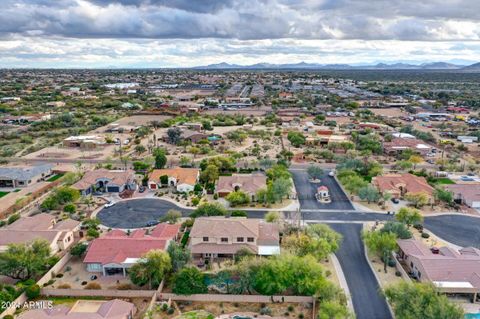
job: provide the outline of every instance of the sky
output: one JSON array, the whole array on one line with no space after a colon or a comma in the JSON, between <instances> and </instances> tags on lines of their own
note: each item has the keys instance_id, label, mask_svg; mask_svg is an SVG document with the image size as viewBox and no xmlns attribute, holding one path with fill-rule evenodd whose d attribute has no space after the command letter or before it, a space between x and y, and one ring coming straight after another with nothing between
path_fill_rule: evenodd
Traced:
<instances>
[{"instance_id":1,"label":"sky","mask_svg":"<svg viewBox=\"0 0 480 319\"><path fill-rule=\"evenodd\" d=\"M1 0L0 19L0 67L72 68L145 67L189 67L224 62L245 65L263 62L274 63L295 63L302 62L328 64L345 63L358 65L365 64L405 62L418 64L426 62L443 61L464 64L480 63L480 0L209 0Z\"/></svg>"}]
</instances>

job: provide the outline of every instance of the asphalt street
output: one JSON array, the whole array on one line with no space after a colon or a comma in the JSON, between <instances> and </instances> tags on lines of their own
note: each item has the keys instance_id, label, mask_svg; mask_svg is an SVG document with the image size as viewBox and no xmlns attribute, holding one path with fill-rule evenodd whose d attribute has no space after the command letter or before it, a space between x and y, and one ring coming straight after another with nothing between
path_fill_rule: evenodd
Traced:
<instances>
[{"instance_id":1,"label":"asphalt street","mask_svg":"<svg viewBox=\"0 0 480 319\"><path fill-rule=\"evenodd\" d=\"M320 183L310 183L308 173L304 170L295 170L291 170L298 197L302 209L311 209L334 210L354 210L353 206L346 195L333 177L328 176L328 171L323 175ZM320 203L316 200L315 195L317 188L323 185L327 186L329 190L332 202L327 204Z\"/></svg>"},{"instance_id":2,"label":"asphalt street","mask_svg":"<svg viewBox=\"0 0 480 319\"><path fill-rule=\"evenodd\" d=\"M424 221L424 226L430 231L441 238L447 241L462 247L472 246L480 249L480 218L460 215L440 215L442 216L426 217Z\"/></svg>"},{"instance_id":3,"label":"asphalt street","mask_svg":"<svg viewBox=\"0 0 480 319\"><path fill-rule=\"evenodd\" d=\"M360 236L362 225L356 224L337 223L330 225L334 230L342 234L343 240L339 250L335 253L341 266L351 294L353 305L357 319L388 319L392 317L385 299L379 292L379 285L365 257L365 253L363 243Z\"/></svg>"}]
</instances>

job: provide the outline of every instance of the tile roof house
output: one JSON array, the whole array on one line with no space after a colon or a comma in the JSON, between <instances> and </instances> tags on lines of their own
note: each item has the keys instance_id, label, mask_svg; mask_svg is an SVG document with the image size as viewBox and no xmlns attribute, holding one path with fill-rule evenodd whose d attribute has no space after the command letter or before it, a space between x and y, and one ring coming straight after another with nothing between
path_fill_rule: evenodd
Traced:
<instances>
[{"instance_id":1,"label":"tile roof house","mask_svg":"<svg viewBox=\"0 0 480 319\"><path fill-rule=\"evenodd\" d=\"M231 176L220 176L216 187L216 191L220 197L226 197L229 193L240 190L245 193L251 196L251 200L255 200L255 196L258 190L262 189L267 187L267 177L263 174L258 173L256 174L234 174Z\"/></svg>"},{"instance_id":2,"label":"tile roof house","mask_svg":"<svg viewBox=\"0 0 480 319\"><path fill-rule=\"evenodd\" d=\"M52 175L53 164L43 164L39 165L27 167L0 167L0 188L10 188L25 187L33 183L41 181L48 177Z\"/></svg>"},{"instance_id":3,"label":"tile roof house","mask_svg":"<svg viewBox=\"0 0 480 319\"><path fill-rule=\"evenodd\" d=\"M116 170L98 169L91 171L87 171L80 181L72 185L72 187L79 190L83 195L87 195L91 193L96 189L99 189L105 192L111 192L120 193L127 189L136 190L135 176L133 170Z\"/></svg>"},{"instance_id":4,"label":"tile roof house","mask_svg":"<svg viewBox=\"0 0 480 319\"><path fill-rule=\"evenodd\" d=\"M73 244L74 240L74 233L80 229L80 222L68 219L57 222L54 216L45 213L41 213L30 217L23 217L11 224L4 227L0 228L0 251L6 250L9 244L27 243L39 239L46 239L50 244L51 253L55 253L60 250L65 250Z\"/></svg>"},{"instance_id":5,"label":"tile roof house","mask_svg":"<svg viewBox=\"0 0 480 319\"><path fill-rule=\"evenodd\" d=\"M416 152L422 155L426 155L428 153L432 151L433 147L427 144L422 141L417 139L407 138L394 138L389 142L384 142L383 145L384 153L391 155L396 155L406 150L411 150Z\"/></svg>"},{"instance_id":6,"label":"tile roof house","mask_svg":"<svg viewBox=\"0 0 480 319\"><path fill-rule=\"evenodd\" d=\"M189 192L194 190L194 187L198 180L199 176L199 169L195 168L187 168L175 167L177 168L165 169L157 169L153 170L149 177L148 186L151 189L156 189L161 187L160 178L162 176L168 176L168 185L176 187L177 191L182 192Z\"/></svg>"},{"instance_id":7,"label":"tile roof house","mask_svg":"<svg viewBox=\"0 0 480 319\"><path fill-rule=\"evenodd\" d=\"M196 219L189 236L190 240L189 247L194 258L232 258L240 249L246 249L257 255L274 255L280 253L279 236L279 232L278 225L274 223L268 223L260 219L249 219L241 217L232 217L228 218L222 217L202 217Z\"/></svg>"},{"instance_id":8,"label":"tile roof house","mask_svg":"<svg viewBox=\"0 0 480 319\"><path fill-rule=\"evenodd\" d=\"M399 248L398 258L402 264L412 276L422 282L431 282L441 291L452 293L476 293L480 292L480 249L469 247L458 250L447 247L441 247L437 253L434 253L420 241L415 239L407 239L405 240L397 240Z\"/></svg>"},{"instance_id":9,"label":"tile roof house","mask_svg":"<svg viewBox=\"0 0 480 319\"><path fill-rule=\"evenodd\" d=\"M445 190L452 192L455 200L470 207L478 209L480 208L480 184L453 184L451 185L446 185Z\"/></svg>"},{"instance_id":10,"label":"tile roof house","mask_svg":"<svg viewBox=\"0 0 480 319\"><path fill-rule=\"evenodd\" d=\"M122 274L126 277L127 269L134 265L143 255L152 250L165 250L171 241L175 240L181 226L162 223L157 225L149 234L143 229L138 229L134 231L129 235L125 232L121 230L112 230L104 236L93 240L88 249L85 257L83 261L89 272L101 272L105 275Z\"/></svg>"},{"instance_id":11,"label":"tile roof house","mask_svg":"<svg viewBox=\"0 0 480 319\"><path fill-rule=\"evenodd\" d=\"M134 304L132 303L117 299L108 301L86 300L78 300L71 308L65 305L56 306L50 309L35 309L24 312L19 315L17 319L132 319L137 310Z\"/></svg>"},{"instance_id":12,"label":"tile roof house","mask_svg":"<svg viewBox=\"0 0 480 319\"><path fill-rule=\"evenodd\" d=\"M395 198L401 198L407 193L417 194L422 192L427 194L432 201L434 188L430 186L424 177L416 176L412 174L406 173L404 174L389 174L378 176L372 178L372 184L379 189L380 194L389 193Z\"/></svg>"}]
</instances>

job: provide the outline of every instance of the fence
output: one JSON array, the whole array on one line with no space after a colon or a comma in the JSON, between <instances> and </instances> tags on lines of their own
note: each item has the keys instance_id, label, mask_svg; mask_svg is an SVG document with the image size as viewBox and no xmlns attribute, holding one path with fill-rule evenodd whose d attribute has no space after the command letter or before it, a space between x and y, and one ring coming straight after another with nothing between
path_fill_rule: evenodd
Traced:
<instances>
[{"instance_id":1,"label":"fence","mask_svg":"<svg viewBox=\"0 0 480 319\"><path fill-rule=\"evenodd\" d=\"M37 285L42 286L50 280L55 278L56 274L60 272L63 268L70 260L73 256L69 253L67 253L39 280L38 279Z\"/></svg>"},{"instance_id":2,"label":"fence","mask_svg":"<svg viewBox=\"0 0 480 319\"><path fill-rule=\"evenodd\" d=\"M157 292L153 290L101 290L79 289L62 289L42 288L40 294L47 297L49 296L72 297L88 297L86 296L95 297L123 298L150 298Z\"/></svg>"},{"instance_id":3,"label":"fence","mask_svg":"<svg viewBox=\"0 0 480 319\"><path fill-rule=\"evenodd\" d=\"M213 302L241 302L264 303L271 303L272 301L277 302L304 303L314 303L314 298L310 296L283 296L245 295L214 294L203 294L183 295L179 295L171 293L157 293L158 300L164 300L169 299L177 301L190 301Z\"/></svg>"},{"instance_id":4,"label":"fence","mask_svg":"<svg viewBox=\"0 0 480 319\"><path fill-rule=\"evenodd\" d=\"M410 277L406 272L404 268L402 266L395 253L392 252L392 256L395 262L395 264L396 270L400 272L402 278L408 282L410 282L412 281Z\"/></svg>"}]
</instances>

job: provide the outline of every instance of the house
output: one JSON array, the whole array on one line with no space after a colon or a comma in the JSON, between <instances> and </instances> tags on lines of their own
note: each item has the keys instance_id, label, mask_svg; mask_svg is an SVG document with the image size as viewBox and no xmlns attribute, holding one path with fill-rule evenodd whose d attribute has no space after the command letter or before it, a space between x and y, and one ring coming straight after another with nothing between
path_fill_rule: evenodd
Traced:
<instances>
[{"instance_id":1,"label":"house","mask_svg":"<svg viewBox=\"0 0 480 319\"><path fill-rule=\"evenodd\" d=\"M186 141L188 141L194 144L206 139L207 139L208 135L195 131L188 129L183 129L182 132L181 138Z\"/></svg>"},{"instance_id":2,"label":"house","mask_svg":"<svg viewBox=\"0 0 480 319\"><path fill-rule=\"evenodd\" d=\"M404 174L389 174L381 176L377 176L372 178L372 184L378 189L381 194L390 193L393 198L400 198L409 193L415 194L420 193L426 193L432 202L433 198L434 188L430 186L424 177L414 175L407 173Z\"/></svg>"},{"instance_id":3,"label":"house","mask_svg":"<svg viewBox=\"0 0 480 319\"><path fill-rule=\"evenodd\" d=\"M26 167L0 167L0 188L18 188L25 187L33 183L39 182L44 180L48 177L52 175L53 164L43 164L41 165L32 166Z\"/></svg>"},{"instance_id":4,"label":"house","mask_svg":"<svg viewBox=\"0 0 480 319\"><path fill-rule=\"evenodd\" d=\"M232 192L237 191L241 191L249 195L254 201L258 190L263 189L267 187L267 177L263 174L258 173L256 174L234 174L231 176L220 176L216 187L216 191L220 197L224 197Z\"/></svg>"},{"instance_id":5,"label":"house","mask_svg":"<svg viewBox=\"0 0 480 319\"><path fill-rule=\"evenodd\" d=\"M454 197L455 201L461 204L464 204L472 208L480 209L480 184L453 184L451 185L446 185L445 190L452 192Z\"/></svg>"},{"instance_id":6,"label":"house","mask_svg":"<svg viewBox=\"0 0 480 319\"><path fill-rule=\"evenodd\" d=\"M315 196L317 200L318 201L322 203L329 203L331 202L331 198L329 192L329 190L327 186L321 185L323 186L318 187Z\"/></svg>"},{"instance_id":7,"label":"house","mask_svg":"<svg viewBox=\"0 0 480 319\"><path fill-rule=\"evenodd\" d=\"M476 136L457 136L457 140L463 143L469 144L474 142L478 142L478 137Z\"/></svg>"},{"instance_id":8,"label":"house","mask_svg":"<svg viewBox=\"0 0 480 319\"><path fill-rule=\"evenodd\" d=\"M45 307L29 310L20 314L17 318L20 319L132 319L137 310L134 304L132 303L117 299L107 301L99 300L77 300L71 308L65 305L59 305L52 308Z\"/></svg>"},{"instance_id":9,"label":"house","mask_svg":"<svg viewBox=\"0 0 480 319\"><path fill-rule=\"evenodd\" d=\"M124 170L116 170L99 169L91 171L87 171L80 181L72 185L72 187L80 191L83 196L88 195L98 190L103 192L112 193L120 193L126 190L135 190L136 187L134 171L130 170L122 171Z\"/></svg>"},{"instance_id":10,"label":"house","mask_svg":"<svg viewBox=\"0 0 480 319\"><path fill-rule=\"evenodd\" d=\"M162 223L156 226L150 233L143 229L138 229L134 231L129 235L124 231L116 229L111 231L102 237L93 240L88 249L83 262L86 266L87 272L101 272L104 276L120 274L127 275L127 270L132 266L144 255L152 250L166 250L170 242L176 240L181 225L174 225Z\"/></svg>"},{"instance_id":11,"label":"house","mask_svg":"<svg viewBox=\"0 0 480 319\"><path fill-rule=\"evenodd\" d=\"M189 247L194 258L212 258L233 258L238 251L245 249L257 255L275 255L280 253L279 236L279 232L278 225L274 223L268 223L260 219L249 219L242 217L202 217L196 219L190 233L190 240Z\"/></svg>"},{"instance_id":12,"label":"house","mask_svg":"<svg viewBox=\"0 0 480 319\"><path fill-rule=\"evenodd\" d=\"M95 149L102 146L106 144L105 140L102 138L98 136L92 135L82 135L78 136L71 136L63 140L63 146L66 147L76 148L89 149Z\"/></svg>"},{"instance_id":13,"label":"house","mask_svg":"<svg viewBox=\"0 0 480 319\"><path fill-rule=\"evenodd\" d=\"M156 189L162 186L160 179L163 176L168 176L168 185L171 186L176 187L177 191L187 193L194 190L194 187L198 180L199 176L199 169L193 168L187 168L175 167L177 168L165 169L157 169L153 170L149 177L148 186L151 189Z\"/></svg>"},{"instance_id":14,"label":"house","mask_svg":"<svg viewBox=\"0 0 480 319\"><path fill-rule=\"evenodd\" d=\"M0 251L5 251L8 247L9 244L21 244L30 242L39 239L44 239L48 241L50 245L51 252L55 253L59 251L68 249L74 242L74 237L80 227L80 222L70 219L68 219L57 222L55 217L49 214L42 213L29 217L23 217L11 224L0 228Z\"/></svg>"},{"instance_id":15,"label":"house","mask_svg":"<svg viewBox=\"0 0 480 319\"><path fill-rule=\"evenodd\" d=\"M406 150L411 150L422 155L425 155L429 153L433 150L433 147L427 144L423 143L424 142L415 138L411 138L407 137L408 138L397 137L399 138L394 138L389 142L383 142L384 153L388 155L394 156L401 153ZM403 134L405 133L400 133Z\"/></svg>"},{"instance_id":16,"label":"house","mask_svg":"<svg viewBox=\"0 0 480 319\"><path fill-rule=\"evenodd\" d=\"M415 278L422 282L427 282L431 283L441 291L448 293L470 293L474 295L473 300L476 300L476 296L480 291L480 250L472 247L463 248L458 251L449 247L442 247L436 250L431 250L420 241L415 239L407 239L405 240L397 240L399 248L398 258L402 266Z\"/></svg>"}]
</instances>

